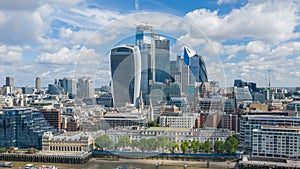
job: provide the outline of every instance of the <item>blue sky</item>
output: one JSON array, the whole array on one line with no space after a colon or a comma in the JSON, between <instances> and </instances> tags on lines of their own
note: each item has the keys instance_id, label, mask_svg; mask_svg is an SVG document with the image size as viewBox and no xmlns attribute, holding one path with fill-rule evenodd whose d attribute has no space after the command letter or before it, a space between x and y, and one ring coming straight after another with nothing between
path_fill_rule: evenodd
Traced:
<instances>
[{"instance_id":1,"label":"blue sky","mask_svg":"<svg viewBox=\"0 0 300 169\"><path fill-rule=\"evenodd\" d=\"M0 2L0 78L0 84L4 84L6 76L14 76L16 86L34 86L34 80L37 76L41 77L43 86L53 83L55 78L72 77L87 75L95 77L97 84L107 84L109 76L108 65L109 61L106 55L110 47L122 43L130 43L134 36L135 26L145 22L154 27L154 30L162 35L174 39L171 48L171 56L181 55L183 45L187 45L202 54L207 64L210 80L217 80L227 86L232 86L234 79L240 78L246 81L255 81L262 87L266 86L266 79L269 68L271 72L271 85L276 86L300 86L300 44L299 39L300 22L299 18L300 4L297 0L269 0L265 1L257 0L187 0L183 1L163 0L127 0L123 1L117 0L106 1L102 0L58 0L40 1L32 0L22 1L13 0Z\"/></svg>"}]
</instances>

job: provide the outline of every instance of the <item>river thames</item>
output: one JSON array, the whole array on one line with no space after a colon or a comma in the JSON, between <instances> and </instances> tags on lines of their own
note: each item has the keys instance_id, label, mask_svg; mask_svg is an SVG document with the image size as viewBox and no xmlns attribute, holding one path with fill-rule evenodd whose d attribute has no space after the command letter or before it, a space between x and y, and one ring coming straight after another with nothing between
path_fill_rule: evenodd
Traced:
<instances>
[{"instance_id":1,"label":"river thames","mask_svg":"<svg viewBox=\"0 0 300 169\"><path fill-rule=\"evenodd\" d=\"M207 162L189 161L183 161L161 160L134 160L122 159L119 161L107 161L93 158L88 162L84 164L64 164L56 163L56 164L28 162L13 162L14 167L12 168L18 169L22 169L24 168L26 164L33 164L38 167L44 165L54 165L60 169L105 169L122 168L132 169L136 168L147 169L155 169L157 165L159 169L183 169L186 164L187 168L188 169L202 169L207 168ZM233 168L235 163L231 162L210 162L209 164L209 168L212 169L220 169Z\"/></svg>"}]
</instances>

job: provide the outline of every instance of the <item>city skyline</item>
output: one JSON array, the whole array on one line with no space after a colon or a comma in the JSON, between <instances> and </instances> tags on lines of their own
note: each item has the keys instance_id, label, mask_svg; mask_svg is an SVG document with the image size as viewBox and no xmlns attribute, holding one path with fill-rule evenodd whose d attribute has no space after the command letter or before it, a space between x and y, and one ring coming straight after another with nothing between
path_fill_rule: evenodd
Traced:
<instances>
[{"instance_id":1,"label":"city skyline","mask_svg":"<svg viewBox=\"0 0 300 169\"><path fill-rule=\"evenodd\" d=\"M154 30L164 36L172 36L170 53L183 55L182 48L177 42L181 42L198 51L204 58L205 62L216 54L223 66L227 86L233 86L234 79L240 79L257 82L259 87L267 87L268 70L270 70L271 85L275 87L299 86L300 80L299 64L300 60L298 53L300 49L299 34L299 15L300 3L295 1L259 1L255 0L243 1L232 0L175 2L167 1L163 2L155 1L133 1L124 2L114 1L109 3L102 1L97 2L89 0L67 1L59 2L55 1L41 2L31 0L27 2L10 1L6 2L0 2L0 41L0 74L2 78L1 85L5 84L5 76L15 77L15 86L35 86L35 77L41 77L42 88L54 83L54 79L66 77L73 77L77 70L85 70L78 62L94 68L89 74L102 81L108 76L95 73L96 68L107 72L103 65L92 65L94 60L101 60L101 56L109 51L108 45L115 45L121 41L134 43L130 37L135 35L135 24L139 24L143 21L154 27ZM115 36L113 41L109 38L100 34L91 38L97 31L105 32L110 25ZM182 23L189 23L200 30L190 30L183 32L183 28L179 29L180 25L186 26ZM139 14L149 15L149 11L153 18L141 17L135 23L131 20ZM207 62L208 75L212 73L213 69L221 65L214 66L213 62ZM119 39L117 34L121 29L129 39ZM131 23L125 26L118 27L117 21L124 23ZM197 38L197 31L201 31L203 36ZM156 24L155 19L159 18L160 22ZM218 78L209 78L209 80L218 80Z\"/></svg>"}]
</instances>

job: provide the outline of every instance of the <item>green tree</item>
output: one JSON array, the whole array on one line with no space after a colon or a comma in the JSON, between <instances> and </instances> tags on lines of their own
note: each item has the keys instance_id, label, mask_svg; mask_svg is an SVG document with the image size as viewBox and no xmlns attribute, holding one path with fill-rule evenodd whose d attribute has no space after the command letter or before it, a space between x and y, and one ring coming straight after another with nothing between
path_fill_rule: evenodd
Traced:
<instances>
[{"instance_id":1,"label":"green tree","mask_svg":"<svg viewBox=\"0 0 300 169\"><path fill-rule=\"evenodd\" d=\"M158 147L158 143L156 139L155 138L151 138L147 140L148 147L147 150L149 151L153 151L157 149Z\"/></svg>"},{"instance_id":2,"label":"green tree","mask_svg":"<svg viewBox=\"0 0 300 169\"><path fill-rule=\"evenodd\" d=\"M99 129L99 125L97 124L95 124L93 128L93 131L98 131Z\"/></svg>"},{"instance_id":3,"label":"green tree","mask_svg":"<svg viewBox=\"0 0 300 169\"><path fill-rule=\"evenodd\" d=\"M175 141L177 140L173 140L168 143L168 148L170 152L174 153L177 148L178 150L178 146L179 147L177 142Z\"/></svg>"},{"instance_id":4,"label":"green tree","mask_svg":"<svg viewBox=\"0 0 300 169\"><path fill-rule=\"evenodd\" d=\"M95 141L95 145L99 148L106 149L113 149L114 145L112 140L106 135L101 136L97 137Z\"/></svg>"},{"instance_id":5,"label":"green tree","mask_svg":"<svg viewBox=\"0 0 300 169\"><path fill-rule=\"evenodd\" d=\"M0 148L0 153L4 153L8 151L7 150L5 147L1 147L3 148Z\"/></svg>"},{"instance_id":6,"label":"green tree","mask_svg":"<svg viewBox=\"0 0 300 169\"><path fill-rule=\"evenodd\" d=\"M238 140L237 138L233 136L229 136L229 138L228 136L225 142L225 149L228 154L231 154L237 151L238 147Z\"/></svg>"},{"instance_id":7,"label":"green tree","mask_svg":"<svg viewBox=\"0 0 300 169\"><path fill-rule=\"evenodd\" d=\"M215 152L220 154L224 152L224 142L222 141L215 141L214 144L214 150Z\"/></svg>"},{"instance_id":8,"label":"green tree","mask_svg":"<svg viewBox=\"0 0 300 169\"><path fill-rule=\"evenodd\" d=\"M204 142L203 145L203 150L207 153L211 151L211 144L208 140Z\"/></svg>"},{"instance_id":9,"label":"green tree","mask_svg":"<svg viewBox=\"0 0 300 169\"><path fill-rule=\"evenodd\" d=\"M168 142L168 141L165 137L161 136L157 138L158 146L162 151L165 149L166 149Z\"/></svg>"},{"instance_id":10,"label":"green tree","mask_svg":"<svg viewBox=\"0 0 300 169\"><path fill-rule=\"evenodd\" d=\"M130 138L127 136L122 136L124 137L120 137L118 140L118 147L123 148L128 147L126 146L130 146Z\"/></svg>"},{"instance_id":11,"label":"green tree","mask_svg":"<svg viewBox=\"0 0 300 169\"><path fill-rule=\"evenodd\" d=\"M199 151L203 152L204 150L204 143L200 143L199 141L198 147L198 151Z\"/></svg>"},{"instance_id":12,"label":"green tree","mask_svg":"<svg viewBox=\"0 0 300 169\"><path fill-rule=\"evenodd\" d=\"M133 151L137 148L138 148L139 144L139 141L135 139L136 140L132 140L130 146L131 147Z\"/></svg>"},{"instance_id":13,"label":"green tree","mask_svg":"<svg viewBox=\"0 0 300 169\"><path fill-rule=\"evenodd\" d=\"M139 143L139 149L144 152L144 151L148 150L148 140L144 138L143 138L139 141L140 145Z\"/></svg>"},{"instance_id":14,"label":"green tree","mask_svg":"<svg viewBox=\"0 0 300 169\"><path fill-rule=\"evenodd\" d=\"M148 123L148 127L155 127L155 123L156 125L155 121L149 121Z\"/></svg>"},{"instance_id":15,"label":"green tree","mask_svg":"<svg viewBox=\"0 0 300 169\"><path fill-rule=\"evenodd\" d=\"M199 144L199 141L197 141L193 140L191 143L191 148L195 154L198 150Z\"/></svg>"},{"instance_id":16,"label":"green tree","mask_svg":"<svg viewBox=\"0 0 300 169\"><path fill-rule=\"evenodd\" d=\"M188 150L189 146L189 142L185 141L181 143L180 147L183 153L184 153Z\"/></svg>"}]
</instances>

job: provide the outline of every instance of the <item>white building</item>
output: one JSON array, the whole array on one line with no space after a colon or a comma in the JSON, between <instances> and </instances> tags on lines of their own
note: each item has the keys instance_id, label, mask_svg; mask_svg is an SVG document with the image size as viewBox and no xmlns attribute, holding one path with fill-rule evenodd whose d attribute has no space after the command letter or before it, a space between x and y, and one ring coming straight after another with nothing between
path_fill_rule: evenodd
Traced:
<instances>
[{"instance_id":1,"label":"white building","mask_svg":"<svg viewBox=\"0 0 300 169\"><path fill-rule=\"evenodd\" d=\"M201 129L195 130L188 128L165 127L164 127L153 127L143 130L138 131L140 130L119 129L121 130L115 129L111 129L106 131L106 135L107 135L115 142L113 143L117 143L118 138L125 136L130 136L128 137L132 140L136 139L139 140L143 138L149 139L152 138L164 137L169 141L175 140L179 145L183 142L186 141L193 141L193 140L201 142L210 141L213 145L215 141L225 141L227 137L228 137L232 135L230 131L226 129Z\"/></svg>"},{"instance_id":2,"label":"white building","mask_svg":"<svg viewBox=\"0 0 300 169\"><path fill-rule=\"evenodd\" d=\"M81 132L75 132L77 133L72 132L68 132L61 135L54 136L51 132L45 132L42 138L42 152L46 154L53 153L58 154L56 153L71 154L82 154L93 151L94 140L89 134Z\"/></svg>"},{"instance_id":3,"label":"white building","mask_svg":"<svg viewBox=\"0 0 300 169\"><path fill-rule=\"evenodd\" d=\"M291 126L300 127L300 119L299 117L291 116L282 116L264 115L243 115L240 120L240 140L243 145L245 149L251 150L252 148L252 144L253 130L256 129L260 129L262 125L263 126Z\"/></svg>"},{"instance_id":4,"label":"white building","mask_svg":"<svg viewBox=\"0 0 300 169\"><path fill-rule=\"evenodd\" d=\"M87 77L83 77L83 78L78 79L78 86L77 97L82 98L89 98L94 97L95 90L94 89L94 82L91 78Z\"/></svg>"},{"instance_id":5,"label":"white building","mask_svg":"<svg viewBox=\"0 0 300 169\"><path fill-rule=\"evenodd\" d=\"M160 116L160 126L163 127L170 127L187 128L193 128L195 125L195 118L194 116L184 115L182 116Z\"/></svg>"},{"instance_id":6,"label":"white building","mask_svg":"<svg viewBox=\"0 0 300 169\"><path fill-rule=\"evenodd\" d=\"M300 127L284 126L263 126L259 129L254 129L253 131L252 152L254 157L272 158L277 159L282 159L299 160L300 158Z\"/></svg>"}]
</instances>

